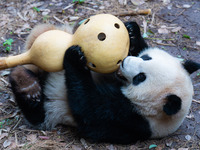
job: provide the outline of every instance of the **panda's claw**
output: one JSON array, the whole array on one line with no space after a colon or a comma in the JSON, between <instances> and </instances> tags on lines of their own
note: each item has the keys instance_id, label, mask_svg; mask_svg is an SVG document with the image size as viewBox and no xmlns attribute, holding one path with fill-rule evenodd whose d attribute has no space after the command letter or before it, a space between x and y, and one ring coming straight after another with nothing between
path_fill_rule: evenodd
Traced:
<instances>
[{"instance_id":1,"label":"panda's claw","mask_svg":"<svg viewBox=\"0 0 200 150\"><path fill-rule=\"evenodd\" d=\"M81 51L81 47L77 46L71 46L65 53L64 62L64 66L68 63L69 63L77 68L81 68L79 67L83 68L85 67L87 60L86 62L86 57L85 57L83 52Z\"/></svg>"},{"instance_id":2,"label":"panda's claw","mask_svg":"<svg viewBox=\"0 0 200 150\"><path fill-rule=\"evenodd\" d=\"M36 98L40 99L41 95L41 88L39 82L33 73L28 70L25 68L21 66L19 66L12 70L12 71L9 77L10 78L10 82L12 87L12 89L15 95L17 95L22 98L19 98L20 101L34 101L34 103Z\"/></svg>"}]
</instances>

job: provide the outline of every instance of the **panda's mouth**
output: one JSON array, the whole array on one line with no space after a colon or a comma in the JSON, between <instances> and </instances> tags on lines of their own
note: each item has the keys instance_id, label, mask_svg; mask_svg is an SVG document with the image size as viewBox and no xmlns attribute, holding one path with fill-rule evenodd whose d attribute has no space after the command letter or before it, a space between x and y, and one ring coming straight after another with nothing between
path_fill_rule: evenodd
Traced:
<instances>
[{"instance_id":1,"label":"panda's mouth","mask_svg":"<svg viewBox=\"0 0 200 150\"><path fill-rule=\"evenodd\" d=\"M122 75L121 69L117 69L119 70L116 72L117 77L121 80L126 81L128 80Z\"/></svg>"}]
</instances>

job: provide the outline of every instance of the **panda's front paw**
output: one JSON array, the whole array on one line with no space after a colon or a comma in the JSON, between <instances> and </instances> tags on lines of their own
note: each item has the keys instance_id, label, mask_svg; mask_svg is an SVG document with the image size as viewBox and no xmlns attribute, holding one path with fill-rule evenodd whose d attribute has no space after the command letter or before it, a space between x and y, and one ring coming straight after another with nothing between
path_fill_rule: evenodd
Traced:
<instances>
[{"instance_id":1,"label":"panda's front paw","mask_svg":"<svg viewBox=\"0 0 200 150\"><path fill-rule=\"evenodd\" d=\"M130 39L139 38L141 37L140 29L139 25L135 22L126 22L125 25L128 31Z\"/></svg>"},{"instance_id":2,"label":"panda's front paw","mask_svg":"<svg viewBox=\"0 0 200 150\"><path fill-rule=\"evenodd\" d=\"M37 77L36 76L33 72L27 69L22 66L18 66L12 70L10 76L9 74L9 79L13 92L17 98L16 99L17 102L20 103L28 103L31 105L36 105L40 102L41 98L41 87Z\"/></svg>"},{"instance_id":3,"label":"panda's front paw","mask_svg":"<svg viewBox=\"0 0 200 150\"><path fill-rule=\"evenodd\" d=\"M148 48L148 46L141 35L140 29L139 25L135 22L126 22L125 25L127 29L129 34L130 42L129 55L136 56L143 50L146 48Z\"/></svg>"},{"instance_id":4,"label":"panda's front paw","mask_svg":"<svg viewBox=\"0 0 200 150\"><path fill-rule=\"evenodd\" d=\"M81 68L79 67L84 68L86 65L86 61L87 63L86 57L85 57L83 52L81 51L81 47L79 46L71 46L70 49L69 47L65 53L64 60L64 67L69 63L73 66L78 67L76 68Z\"/></svg>"}]
</instances>

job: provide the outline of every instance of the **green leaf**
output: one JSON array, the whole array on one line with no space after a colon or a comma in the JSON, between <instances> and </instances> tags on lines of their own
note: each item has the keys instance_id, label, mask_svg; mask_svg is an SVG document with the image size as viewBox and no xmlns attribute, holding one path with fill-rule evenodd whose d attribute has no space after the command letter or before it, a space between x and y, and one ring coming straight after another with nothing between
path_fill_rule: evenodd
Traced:
<instances>
[{"instance_id":1,"label":"green leaf","mask_svg":"<svg viewBox=\"0 0 200 150\"><path fill-rule=\"evenodd\" d=\"M76 3L82 4L82 3L86 1L84 0L74 0L71 2Z\"/></svg>"},{"instance_id":2,"label":"green leaf","mask_svg":"<svg viewBox=\"0 0 200 150\"><path fill-rule=\"evenodd\" d=\"M7 46L5 50L9 52L11 49L11 47Z\"/></svg>"},{"instance_id":3,"label":"green leaf","mask_svg":"<svg viewBox=\"0 0 200 150\"><path fill-rule=\"evenodd\" d=\"M183 38L191 39L189 35L183 34Z\"/></svg>"},{"instance_id":4,"label":"green leaf","mask_svg":"<svg viewBox=\"0 0 200 150\"><path fill-rule=\"evenodd\" d=\"M36 12L40 12L40 9L36 7L33 7L33 8Z\"/></svg>"},{"instance_id":5,"label":"green leaf","mask_svg":"<svg viewBox=\"0 0 200 150\"><path fill-rule=\"evenodd\" d=\"M3 43L3 47L4 46L10 45L11 47L13 40L14 39L9 39L5 40L5 42Z\"/></svg>"},{"instance_id":6,"label":"green leaf","mask_svg":"<svg viewBox=\"0 0 200 150\"><path fill-rule=\"evenodd\" d=\"M148 35L154 35L154 32L153 31L149 29L147 32Z\"/></svg>"},{"instance_id":7,"label":"green leaf","mask_svg":"<svg viewBox=\"0 0 200 150\"><path fill-rule=\"evenodd\" d=\"M184 46L183 50L187 50L186 46L185 48Z\"/></svg>"},{"instance_id":8,"label":"green leaf","mask_svg":"<svg viewBox=\"0 0 200 150\"><path fill-rule=\"evenodd\" d=\"M154 144L153 144L149 146L149 149L156 148L158 146Z\"/></svg>"},{"instance_id":9,"label":"green leaf","mask_svg":"<svg viewBox=\"0 0 200 150\"><path fill-rule=\"evenodd\" d=\"M8 45L12 45L13 41L13 39L8 39L7 42Z\"/></svg>"}]
</instances>

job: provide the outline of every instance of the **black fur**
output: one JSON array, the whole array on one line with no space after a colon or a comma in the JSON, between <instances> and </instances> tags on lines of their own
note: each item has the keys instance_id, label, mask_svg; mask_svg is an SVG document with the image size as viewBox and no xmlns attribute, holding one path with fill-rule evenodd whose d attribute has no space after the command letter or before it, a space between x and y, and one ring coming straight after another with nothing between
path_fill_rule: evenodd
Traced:
<instances>
[{"instance_id":1,"label":"black fur","mask_svg":"<svg viewBox=\"0 0 200 150\"><path fill-rule=\"evenodd\" d=\"M191 74L199 69L200 69L200 64L192 61L191 60L187 60L186 63L185 61L183 65L184 67L188 72L190 74Z\"/></svg>"},{"instance_id":2,"label":"black fur","mask_svg":"<svg viewBox=\"0 0 200 150\"><path fill-rule=\"evenodd\" d=\"M130 44L129 55L136 56L138 56L139 53L145 49L149 47L148 46L144 39L141 35L140 28L136 22L126 22L125 25L128 31L130 39Z\"/></svg>"},{"instance_id":3,"label":"black fur","mask_svg":"<svg viewBox=\"0 0 200 150\"><path fill-rule=\"evenodd\" d=\"M134 76L132 81L133 85L137 86L138 85L146 80L146 75L144 73L140 73L138 74L135 76Z\"/></svg>"},{"instance_id":4,"label":"black fur","mask_svg":"<svg viewBox=\"0 0 200 150\"><path fill-rule=\"evenodd\" d=\"M167 102L166 103L163 107L163 111L168 115L173 115L177 113L181 108L182 101L181 100L178 96L172 94L172 95L167 96L166 100L167 98Z\"/></svg>"},{"instance_id":5,"label":"black fur","mask_svg":"<svg viewBox=\"0 0 200 150\"><path fill-rule=\"evenodd\" d=\"M81 48L77 46L72 46L66 51L64 59L64 66L68 98L68 102L73 116L78 125L78 131L81 136L85 138L88 138L94 142L108 142L125 144L130 143L136 142L138 140L143 140L148 139L151 135L150 127L148 121L139 114L136 110L135 106L131 104L129 100L123 96L120 90L120 85L117 83L106 85L96 85L93 81L90 73L87 69L83 69L86 64L86 60L83 53L81 52Z\"/></svg>"},{"instance_id":6,"label":"black fur","mask_svg":"<svg viewBox=\"0 0 200 150\"><path fill-rule=\"evenodd\" d=\"M40 91L40 93L39 97L37 97L37 99L40 101L36 101L36 99L36 97L31 97L33 96L27 97L28 92L32 92L31 90L27 91L23 91L21 90L24 85L32 81L37 81L37 77L36 76L33 72L29 70L24 68L25 67L20 66L20 68L18 67L12 70L10 76L9 75L9 79L11 86L11 88L14 94L17 104L26 118L31 124L36 125L40 124L40 123L44 122L45 115L45 111L43 105L44 102L42 93L44 92ZM37 86L41 87L41 83L37 83L40 84ZM38 93L39 91L39 90L35 89L37 90ZM42 82L42 78L41 76L41 80Z\"/></svg>"}]
</instances>

